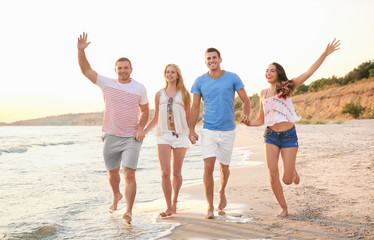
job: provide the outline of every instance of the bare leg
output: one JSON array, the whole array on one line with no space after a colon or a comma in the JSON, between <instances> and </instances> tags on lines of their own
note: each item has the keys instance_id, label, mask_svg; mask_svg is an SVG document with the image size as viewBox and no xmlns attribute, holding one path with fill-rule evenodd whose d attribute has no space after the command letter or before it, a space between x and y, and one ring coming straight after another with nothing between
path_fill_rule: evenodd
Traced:
<instances>
[{"instance_id":1,"label":"bare leg","mask_svg":"<svg viewBox=\"0 0 374 240\"><path fill-rule=\"evenodd\" d=\"M294 181L293 181L295 185L298 185L300 182L300 177L297 171L296 172L296 168L294 174L295 178L294 176Z\"/></svg>"},{"instance_id":2,"label":"bare leg","mask_svg":"<svg viewBox=\"0 0 374 240\"><path fill-rule=\"evenodd\" d=\"M123 215L122 217L126 220L127 223L130 223L132 219L132 210L136 194L136 187L135 171L134 169L126 168L125 166L124 170L125 182L125 189L126 207L126 211Z\"/></svg>"},{"instance_id":3,"label":"bare leg","mask_svg":"<svg viewBox=\"0 0 374 240\"><path fill-rule=\"evenodd\" d=\"M278 165L280 149L276 146L271 144L265 144L266 161L268 170L271 187L274 194L281 208L281 209L280 213L276 216L280 216L283 217L287 216L288 212L286 201L284 196L283 189L282 185L280 181L279 170Z\"/></svg>"},{"instance_id":4,"label":"bare leg","mask_svg":"<svg viewBox=\"0 0 374 240\"><path fill-rule=\"evenodd\" d=\"M218 209L221 211L225 208L227 204L227 200L225 194L225 189L227 185L230 173L229 166L230 165L225 165L221 163L220 164L220 181L221 185L220 187L219 194L220 196Z\"/></svg>"},{"instance_id":5,"label":"bare leg","mask_svg":"<svg viewBox=\"0 0 374 240\"><path fill-rule=\"evenodd\" d=\"M175 214L177 210L177 205L179 192L182 185L183 180L181 172L182 172L182 166L187 149L188 148L177 148L173 149L173 200L171 209L173 214Z\"/></svg>"},{"instance_id":6,"label":"bare leg","mask_svg":"<svg viewBox=\"0 0 374 240\"><path fill-rule=\"evenodd\" d=\"M298 149L299 148L281 148L281 153L283 161L283 175L282 179L284 183L288 185L294 183L298 185L300 181L300 177L296 170L296 157Z\"/></svg>"},{"instance_id":7,"label":"bare leg","mask_svg":"<svg viewBox=\"0 0 374 240\"><path fill-rule=\"evenodd\" d=\"M123 196L120 192L119 187L120 181L120 177L119 173L120 167L117 168L113 170L108 170L108 176L110 185L112 189L113 195L113 201L109 208L109 212L111 213L117 210L117 206L119 201L121 200Z\"/></svg>"},{"instance_id":8,"label":"bare leg","mask_svg":"<svg viewBox=\"0 0 374 240\"><path fill-rule=\"evenodd\" d=\"M170 164L171 150L171 146L166 144L158 144L158 154L161 171L161 182L164 195L167 206L167 210L159 214L163 217L170 216L172 213L171 197L172 189L170 177Z\"/></svg>"},{"instance_id":9,"label":"bare leg","mask_svg":"<svg viewBox=\"0 0 374 240\"><path fill-rule=\"evenodd\" d=\"M214 193L214 181L213 176L214 166L216 159L216 157L210 157L212 158L208 158L204 159L204 174L203 178L205 191L206 199L208 204L208 208L207 215L204 217L207 219L213 219L214 217L214 207L213 203Z\"/></svg>"}]
</instances>

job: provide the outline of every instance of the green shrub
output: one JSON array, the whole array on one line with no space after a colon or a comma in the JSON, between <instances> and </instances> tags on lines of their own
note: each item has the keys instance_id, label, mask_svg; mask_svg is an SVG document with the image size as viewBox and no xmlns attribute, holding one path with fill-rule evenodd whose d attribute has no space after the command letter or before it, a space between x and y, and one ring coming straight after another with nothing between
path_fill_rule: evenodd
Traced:
<instances>
[{"instance_id":1,"label":"green shrub","mask_svg":"<svg viewBox=\"0 0 374 240\"><path fill-rule=\"evenodd\" d=\"M357 119L361 114L362 113L365 111L365 107L364 107L357 103L358 104L355 104L352 102L348 103L346 103L343 107L341 114L350 114L353 118Z\"/></svg>"},{"instance_id":2,"label":"green shrub","mask_svg":"<svg viewBox=\"0 0 374 240\"><path fill-rule=\"evenodd\" d=\"M324 121L319 120L315 121L314 120L313 124L325 124L328 122Z\"/></svg>"},{"instance_id":3,"label":"green shrub","mask_svg":"<svg viewBox=\"0 0 374 240\"><path fill-rule=\"evenodd\" d=\"M236 111L235 114L235 120L238 121L239 121L240 115L241 115L241 111Z\"/></svg>"},{"instance_id":4,"label":"green shrub","mask_svg":"<svg viewBox=\"0 0 374 240\"><path fill-rule=\"evenodd\" d=\"M234 101L234 110L237 111L242 109L242 103L240 98L238 97L236 97Z\"/></svg>"},{"instance_id":5,"label":"green shrub","mask_svg":"<svg viewBox=\"0 0 374 240\"><path fill-rule=\"evenodd\" d=\"M312 122L308 120L300 120L295 123L299 124L311 124Z\"/></svg>"}]
</instances>

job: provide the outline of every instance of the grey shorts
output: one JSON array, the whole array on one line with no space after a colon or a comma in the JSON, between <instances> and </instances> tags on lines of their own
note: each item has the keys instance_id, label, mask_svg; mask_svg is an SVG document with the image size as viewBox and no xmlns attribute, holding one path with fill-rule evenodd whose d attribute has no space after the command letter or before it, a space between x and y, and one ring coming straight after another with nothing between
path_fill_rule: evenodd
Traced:
<instances>
[{"instance_id":1,"label":"grey shorts","mask_svg":"<svg viewBox=\"0 0 374 240\"><path fill-rule=\"evenodd\" d=\"M104 142L103 153L105 164L107 170L113 170L120 167L121 162L124 167L137 170L138 159L142 143L136 140L132 137L121 137L105 133L102 138Z\"/></svg>"}]
</instances>

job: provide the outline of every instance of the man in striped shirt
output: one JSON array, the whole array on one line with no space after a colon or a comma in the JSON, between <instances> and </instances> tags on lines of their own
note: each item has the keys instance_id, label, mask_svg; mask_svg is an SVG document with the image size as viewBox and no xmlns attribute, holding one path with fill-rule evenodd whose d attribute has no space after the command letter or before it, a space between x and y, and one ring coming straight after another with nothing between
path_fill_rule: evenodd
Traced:
<instances>
[{"instance_id":1,"label":"man in striped shirt","mask_svg":"<svg viewBox=\"0 0 374 240\"><path fill-rule=\"evenodd\" d=\"M91 67L85 55L85 48L91 43L87 41L87 34L83 33L78 39L77 47L78 49L78 60L81 71L90 81L102 89L105 104L104 117L102 129L105 134L103 136L104 146L103 153L106 168L108 172L109 182L113 192L113 201L109 209L111 213L117 210L118 203L123 197L119 189L120 177L120 166L122 161L125 180L125 188L126 210L123 216L127 223L130 223L132 219L132 210L136 193L136 186L135 173L137 166L141 145L145 136L144 129L149 117L149 111L147 95L144 85L136 81L130 77L132 70L131 62L126 58L122 58L118 59L115 65L115 70L119 79L113 79L102 76L96 73ZM140 119L139 116L139 108L140 110Z\"/></svg>"}]
</instances>

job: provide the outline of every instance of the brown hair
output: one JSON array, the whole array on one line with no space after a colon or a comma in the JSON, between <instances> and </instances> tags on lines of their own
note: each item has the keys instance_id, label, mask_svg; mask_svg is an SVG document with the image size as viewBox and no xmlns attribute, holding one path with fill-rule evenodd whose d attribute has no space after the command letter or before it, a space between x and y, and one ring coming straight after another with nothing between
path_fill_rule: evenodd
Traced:
<instances>
[{"instance_id":1,"label":"brown hair","mask_svg":"<svg viewBox=\"0 0 374 240\"><path fill-rule=\"evenodd\" d=\"M208 48L205 53L205 55L208 53L212 52L216 52L217 53L219 58L221 58L221 55L219 51L215 48Z\"/></svg>"},{"instance_id":2,"label":"brown hair","mask_svg":"<svg viewBox=\"0 0 374 240\"><path fill-rule=\"evenodd\" d=\"M278 78L277 77L276 88L276 92L279 98L286 98L290 96L291 94L295 89L295 85L293 81L288 79L285 72L284 68L279 64L275 62L274 62L270 64L273 65L277 68L276 69Z\"/></svg>"},{"instance_id":3,"label":"brown hair","mask_svg":"<svg viewBox=\"0 0 374 240\"><path fill-rule=\"evenodd\" d=\"M118 59L115 64L117 67L117 63L120 62L127 62L125 61L129 62L131 69L132 67L131 61L127 58L123 57L122 57Z\"/></svg>"},{"instance_id":4,"label":"brown hair","mask_svg":"<svg viewBox=\"0 0 374 240\"><path fill-rule=\"evenodd\" d=\"M166 84L165 89L167 88L169 83L168 82L166 79L166 72L168 67L170 66L176 69L178 76L177 82L176 85L177 90L180 90L182 95L183 102L185 106L185 107L189 108L191 103L191 98L189 93L184 84L184 82L180 68L175 64L167 64L164 70L164 74L165 82Z\"/></svg>"}]
</instances>

